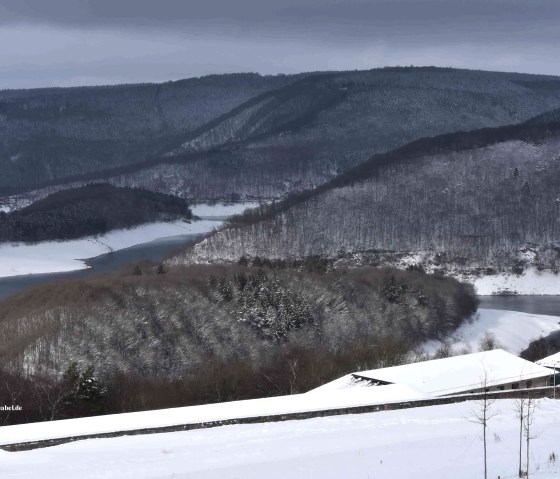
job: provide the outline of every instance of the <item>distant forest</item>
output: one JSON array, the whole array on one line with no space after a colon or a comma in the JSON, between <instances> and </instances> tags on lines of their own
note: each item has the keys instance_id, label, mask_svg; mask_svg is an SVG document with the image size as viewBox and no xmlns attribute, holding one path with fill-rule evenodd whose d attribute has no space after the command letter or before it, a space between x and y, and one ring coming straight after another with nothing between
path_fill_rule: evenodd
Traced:
<instances>
[{"instance_id":1,"label":"distant forest","mask_svg":"<svg viewBox=\"0 0 560 479\"><path fill-rule=\"evenodd\" d=\"M384 264L380 259L391 253L417 255L417 260L433 267L449 264L470 268L491 268L520 271L529 263L541 269L560 270L560 258L560 124L532 124L451 134L420 140L389 153L378 155L320 187L233 219L231 225L212 235L175 261L235 261L242 256L255 257L294 258L315 255L344 259L356 253L367 253L372 264Z\"/></svg>"},{"instance_id":2,"label":"distant forest","mask_svg":"<svg viewBox=\"0 0 560 479\"><path fill-rule=\"evenodd\" d=\"M50 240L64 240L99 234L115 229L126 228L153 221L167 221L181 218L187 220L192 218L187 202L183 199L169 195L147 191L135 188L119 188L106 184L96 184L57 192L24 208L7 213L0 211L0 242L34 242Z\"/></svg>"},{"instance_id":3,"label":"distant forest","mask_svg":"<svg viewBox=\"0 0 560 479\"><path fill-rule=\"evenodd\" d=\"M368 159L372 154L386 152L420 138L446 133L519 123L560 107L560 83L556 77L433 68L389 68L350 72L322 72L297 75L260 76L252 74L218 75L163 84L0 92L0 195L16 194L40 188L97 181L170 193L196 201L280 198L321 184Z\"/></svg>"}]
</instances>

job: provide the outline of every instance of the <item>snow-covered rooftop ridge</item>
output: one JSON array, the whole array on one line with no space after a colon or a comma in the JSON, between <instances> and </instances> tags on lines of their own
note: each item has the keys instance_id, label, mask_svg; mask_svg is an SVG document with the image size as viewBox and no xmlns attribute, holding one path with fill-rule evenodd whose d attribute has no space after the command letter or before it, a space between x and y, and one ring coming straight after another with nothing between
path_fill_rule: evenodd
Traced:
<instances>
[{"instance_id":1,"label":"snow-covered rooftop ridge","mask_svg":"<svg viewBox=\"0 0 560 479\"><path fill-rule=\"evenodd\" d=\"M536 362L538 365L550 368L555 368L560 369L560 352L557 353L552 355L544 358Z\"/></svg>"},{"instance_id":2,"label":"snow-covered rooftop ridge","mask_svg":"<svg viewBox=\"0 0 560 479\"><path fill-rule=\"evenodd\" d=\"M530 380L550 376L550 370L544 367L525 360L499 349L494 350L450 357L355 373L356 376L393 384L400 384L405 385L426 395L439 396L479 389L486 386L494 386L524 380Z\"/></svg>"}]
</instances>

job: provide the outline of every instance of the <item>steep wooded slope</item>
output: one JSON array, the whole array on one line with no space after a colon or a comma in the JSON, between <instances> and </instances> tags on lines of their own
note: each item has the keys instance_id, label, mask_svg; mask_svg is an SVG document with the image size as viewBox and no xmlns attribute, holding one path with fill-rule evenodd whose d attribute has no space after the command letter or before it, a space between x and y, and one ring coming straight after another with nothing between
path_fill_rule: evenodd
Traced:
<instances>
[{"instance_id":1,"label":"steep wooded slope","mask_svg":"<svg viewBox=\"0 0 560 479\"><path fill-rule=\"evenodd\" d=\"M91 364L103 375L119 371L150 377L177 378L193 374L208 361L217 359L225 361L248 361L255 367L263 365L291 346L311 351L339 351L361 344L378 344L384 339L401 342L408 349L428 338L445 336L477 309L473 288L450 279L444 279L417 272L403 272L370 268L352 271L304 272L284 266L280 270L231 266L182 268L167 268L163 274L154 267L142 267L142 275L125 272L85 280L46 285L8 299L0 305L0 362L7 369L26 374L62 372L74 361L85 367Z\"/></svg>"},{"instance_id":2,"label":"steep wooded slope","mask_svg":"<svg viewBox=\"0 0 560 479\"><path fill-rule=\"evenodd\" d=\"M186 142L166 156L167 164L160 164L137 172L118 175L110 180L120 185L135 185L172 191L178 195L204 199L255 198L273 198L317 186L367 159L374 153L388 151L418 138L449 132L518 123L558 106L560 96L560 84L555 77L546 77L434 68L397 68L355 72L333 73L311 76L250 101L197 135L190 136Z\"/></svg>"},{"instance_id":3,"label":"steep wooded slope","mask_svg":"<svg viewBox=\"0 0 560 479\"><path fill-rule=\"evenodd\" d=\"M211 75L210 76L160 84L146 84L113 86L0 91L0 193L30 188L35 185L64 179L68 177L142 162L162 155L179 142L184 136L255 96L293 81L297 77L275 76L262 76L254 74Z\"/></svg>"},{"instance_id":4,"label":"steep wooded slope","mask_svg":"<svg viewBox=\"0 0 560 479\"><path fill-rule=\"evenodd\" d=\"M64 182L102 180L121 186L137 186L187 197L196 200L243 198L275 198L324 183L338 174L364 161L373 153L388 151L418 138L449 132L522 122L560 106L560 83L556 77L432 68L388 68L367 71L318 73L299 76L269 77L240 77L237 82L220 80L231 96L220 104L220 94L214 96L214 86L206 88L197 98L196 108L205 108L208 97L212 108L204 110L205 122L164 125L158 119L160 115L142 117L145 122L158 120L157 135L148 129L135 128L124 136L107 113L102 119L103 127L123 138L123 148L107 143L90 143L88 134L79 154L57 154L55 163L42 160L52 149L42 147L31 163L38 162L33 183L64 177ZM28 165L15 149L3 162L21 173L17 164ZM173 111L190 111L190 101L175 97L168 102ZM248 78L257 83L252 96L244 85ZM126 124L143 126L132 112ZM97 158L84 169L82 162L83 155ZM166 91L173 86L165 84L150 88ZM60 144L69 149L74 141L65 139ZM32 145L34 140L29 136L22 145ZM245 101L234 105L232 99L240 100L246 94ZM119 92L115 90L112 97L120 102Z\"/></svg>"},{"instance_id":5,"label":"steep wooded slope","mask_svg":"<svg viewBox=\"0 0 560 479\"><path fill-rule=\"evenodd\" d=\"M560 124L537 124L508 127L445 135L418 141L387 154L378 155L320 188L263 209L257 213L239 218L228 227L206 239L173 262L203 262L221 259L236 261L243 255L252 257L287 258L322 255L334 258L347 258L358 252L365 253L374 264L388 260L387 256L409 253L418 255L418 263L425 256L436 262L479 267L514 268L528 259L539 267L556 270L560 262L560 202L558 186L560 182Z\"/></svg>"}]
</instances>

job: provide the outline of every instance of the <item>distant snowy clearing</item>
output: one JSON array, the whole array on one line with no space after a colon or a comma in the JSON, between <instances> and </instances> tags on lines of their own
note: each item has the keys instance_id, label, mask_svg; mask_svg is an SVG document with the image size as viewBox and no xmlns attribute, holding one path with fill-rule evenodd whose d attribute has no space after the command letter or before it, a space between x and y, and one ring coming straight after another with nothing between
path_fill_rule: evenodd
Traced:
<instances>
[{"instance_id":1,"label":"distant snowy clearing","mask_svg":"<svg viewBox=\"0 0 560 479\"><path fill-rule=\"evenodd\" d=\"M527 269L520 275L500 273L501 274L483 276L474 280L475 289L478 295L491 295L506 291L521 295L560 295L560 275L547 271L539 272L533 267Z\"/></svg>"},{"instance_id":2,"label":"distant snowy clearing","mask_svg":"<svg viewBox=\"0 0 560 479\"><path fill-rule=\"evenodd\" d=\"M483 451L481 426L469 421L477 403L465 402L454 404L366 414L336 416L296 421L227 426L204 430L88 440L48 448L16 453L0 452L0 476L7 478L40 477L44 479L77 478L116 478L153 479L165 477L215 479L356 478L386 478L395 479L428 478L470 479L483 476ZM488 477L517 478L517 451L519 440L519 421L514 414L514 400L500 400L492 406L492 411L499 414L488 422ZM536 438L531 441L531 477L542 479L558 478L560 474L560 458L555 463L548 458L553 451L558 459L560 451L560 401L546 400L539 401L532 429Z\"/></svg>"},{"instance_id":3,"label":"distant snowy clearing","mask_svg":"<svg viewBox=\"0 0 560 479\"><path fill-rule=\"evenodd\" d=\"M530 342L560 329L560 317L554 316L540 315L511 311L484 309L480 309L476 314L471 322L467 322L457 329L446 342L451 345L454 353L469 351L475 352L479 350L479 345L487 333L493 334L497 342L497 347L516 355L528 347ZM442 341L431 341L422 346L425 352L432 353L442 346Z\"/></svg>"},{"instance_id":4,"label":"distant snowy clearing","mask_svg":"<svg viewBox=\"0 0 560 479\"><path fill-rule=\"evenodd\" d=\"M114 251L174 236L197 234L207 233L220 226L224 217L240 213L248 208L255 207L256 203L235 204L194 205L191 209L196 216L203 216L208 219L188 222L181 220L170 222L161 222L149 223L128 229L114 230L102 235L66 241L52 241L33 244L15 243L0 243L0 278L20 275L74 271L87 268L84 260ZM212 221L212 217L220 218Z\"/></svg>"},{"instance_id":5,"label":"distant snowy clearing","mask_svg":"<svg viewBox=\"0 0 560 479\"><path fill-rule=\"evenodd\" d=\"M210 217L214 216L219 217L224 217L236 215L241 213L248 209L259 207L259 203L252 202L250 203L235 203L229 204L225 203L205 204L200 204L192 205L190 208L193 214L200 217Z\"/></svg>"}]
</instances>

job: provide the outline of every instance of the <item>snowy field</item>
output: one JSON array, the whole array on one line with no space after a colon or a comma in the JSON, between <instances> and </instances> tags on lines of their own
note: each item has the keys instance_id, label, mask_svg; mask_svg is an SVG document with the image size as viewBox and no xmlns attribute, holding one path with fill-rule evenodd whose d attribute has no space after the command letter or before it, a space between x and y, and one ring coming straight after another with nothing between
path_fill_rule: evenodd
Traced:
<instances>
[{"instance_id":1,"label":"snowy field","mask_svg":"<svg viewBox=\"0 0 560 479\"><path fill-rule=\"evenodd\" d=\"M470 421L476 403L458 403L447 405L355 415L337 416L297 421L228 426L204 430L81 441L49 448L15 453L0 451L0 477L56 479L65 478L114 478L155 479L172 478L227 479L232 478L255 479L318 478L322 479L363 478L409 479L413 478L464 479L483 477L482 427ZM499 414L488 422L488 478L517 478L519 430L513 400L501 400L494 404L492 411ZM535 437L531 443L531 477L542 479L560 478L560 401L540 400L532 427ZM556 464L548 459L552 452L557 456Z\"/></svg>"},{"instance_id":2,"label":"snowy field","mask_svg":"<svg viewBox=\"0 0 560 479\"><path fill-rule=\"evenodd\" d=\"M213 216L221 218L242 212L249 207L255 207L254 203L222 205L197 205L192 208L193 214L209 218L188 223L183 221L149 223L128 229L115 230L99 236L67 241L58 241L42 242L34 244L14 243L0 243L0 277L5 277L30 274L64 272L82 269L87 267L83 260L118 250L164 238L175 236L206 233L221 225L222 221L210 220Z\"/></svg>"},{"instance_id":3,"label":"snowy field","mask_svg":"<svg viewBox=\"0 0 560 479\"><path fill-rule=\"evenodd\" d=\"M480 309L475 315L472 321L465 323L453 333L447 342L451 345L454 352L475 352L479 350L480 343L487 333L491 333L496 339L498 347L516 355L528 347L530 342L560 329L560 317L554 316L540 315L511 311L484 309ZM432 353L443 345L441 341L431 341L422 346L425 352Z\"/></svg>"}]
</instances>

